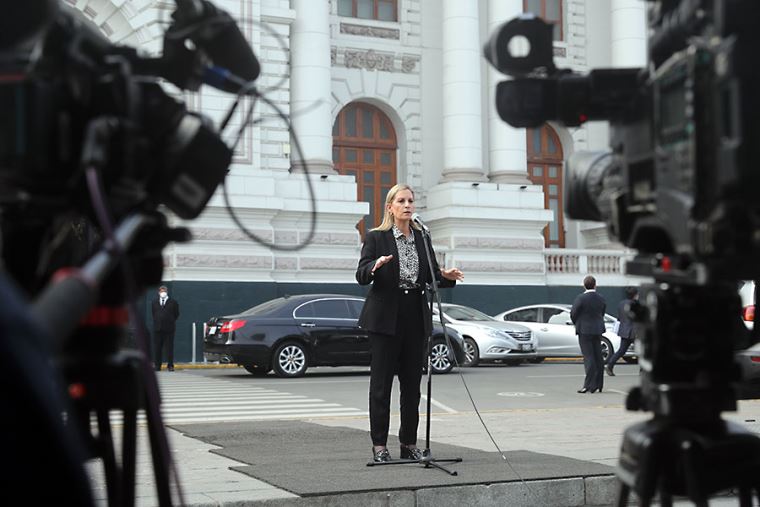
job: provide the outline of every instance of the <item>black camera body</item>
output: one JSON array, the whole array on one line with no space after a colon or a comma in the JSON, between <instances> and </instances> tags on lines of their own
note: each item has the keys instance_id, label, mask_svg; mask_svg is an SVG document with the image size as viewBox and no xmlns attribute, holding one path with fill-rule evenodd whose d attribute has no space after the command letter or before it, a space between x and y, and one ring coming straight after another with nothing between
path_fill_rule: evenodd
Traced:
<instances>
[{"instance_id":1,"label":"black camera body","mask_svg":"<svg viewBox=\"0 0 760 507\"><path fill-rule=\"evenodd\" d=\"M629 273L655 277L659 279L704 284L709 280L750 279L760 276L760 209L760 172L754 166L760 158L760 103L756 91L760 76L754 52L760 41L756 27L760 20L760 3L740 0L664 0L650 3L649 67L642 69L596 69L583 76L554 67L551 50L551 29L540 19L527 15L501 26L485 47L486 58L501 71L515 78L497 85L497 108L502 119L516 127L536 127L549 120L576 127L587 121L609 120L611 128L610 153L577 153L568 159L565 177L566 215L579 220L605 221L612 237L644 255L629 265ZM524 57L513 57L509 51L509 41L518 35L528 39L531 51Z\"/></svg>"},{"instance_id":2,"label":"black camera body","mask_svg":"<svg viewBox=\"0 0 760 507\"><path fill-rule=\"evenodd\" d=\"M663 504L671 505L672 495L686 495L698 505L706 505L711 493L737 486L743 504L750 505L753 492L760 497L755 478L760 466L760 438L721 419L720 412L737 408L735 387L741 376L733 354L760 340L757 325L750 333L741 320L737 280L760 278L760 170L755 166L760 158L760 71L753 53L760 44L760 3L753 0L650 0L648 63L644 69L597 69L583 75L556 69L552 60L550 27L530 14L511 21L499 28L485 47L486 57L497 69L515 78L498 84L496 105L502 119L515 127L537 127L550 119L571 127L592 120L608 120L611 126L610 152L575 152L567 162L565 173L565 211L571 218L605 222L611 236L639 253L627 266L627 273L652 277L656 282L642 285L638 302L626 309L634 324L641 373L641 384L629 391L625 408L653 412L653 418L628 428L624 433L617 474L621 482L619 505L625 505L632 490L646 506L657 493ZM528 39L529 49L521 58L511 54L521 46L510 42L517 37Z\"/></svg>"},{"instance_id":3,"label":"black camera body","mask_svg":"<svg viewBox=\"0 0 760 507\"><path fill-rule=\"evenodd\" d=\"M181 217L189 219L198 216L227 172L233 154L207 119L186 109L183 103L168 95L159 84L157 72L145 72L152 65L131 47L113 45L87 25L65 6L61 8L36 50L16 50L14 63L0 66L0 105L6 113L0 119L0 185L3 190L2 203L6 215L16 210L49 217L70 210L88 211L83 181L83 169L94 164L100 171L112 214L121 218L130 212L155 209L161 203Z\"/></svg>"}]
</instances>

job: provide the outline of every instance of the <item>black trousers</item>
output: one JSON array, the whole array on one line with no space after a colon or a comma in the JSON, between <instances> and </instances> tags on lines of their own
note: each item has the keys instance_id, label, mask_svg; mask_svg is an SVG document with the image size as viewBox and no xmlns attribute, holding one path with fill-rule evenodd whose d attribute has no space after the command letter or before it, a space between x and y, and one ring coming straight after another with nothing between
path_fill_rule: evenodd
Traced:
<instances>
[{"instance_id":1,"label":"black trousers","mask_svg":"<svg viewBox=\"0 0 760 507\"><path fill-rule=\"evenodd\" d=\"M174 332L154 331L154 364L157 371L161 369L163 354L165 351L167 362L167 367L174 368Z\"/></svg>"},{"instance_id":2,"label":"black trousers","mask_svg":"<svg viewBox=\"0 0 760 507\"><path fill-rule=\"evenodd\" d=\"M625 355L634 340L631 338L621 338L621 343L619 348L609 359L607 364L611 369L615 365L618 360Z\"/></svg>"},{"instance_id":3,"label":"black trousers","mask_svg":"<svg viewBox=\"0 0 760 507\"><path fill-rule=\"evenodd\" d=\"M580 334L578 335L581 351L583 356L585 372L585 380L583 386L589 390L601 390L603 387L603 368L604 364L601 346L601 335Z\"/></svg>"},{"instance_id":4,"label":"black trousers","mask_svg":"<svg viewBox=\"0 0 760 507\"><path fill-rule=\"evenodd\" d=\"M409 445L416 444L419 419L420 385L422 373L425 341L421 310L422 296L418 290L410 291L406 295L402 289L399 305L396 335L392 336L369 332L371 351L371 365L369 397L370 431L373 445L382 446L387 444L390 420L390 402L394 375L398 375L400 387L400 415L401 423L399 433L400 443Z\"/></svg>"}]
</instances>

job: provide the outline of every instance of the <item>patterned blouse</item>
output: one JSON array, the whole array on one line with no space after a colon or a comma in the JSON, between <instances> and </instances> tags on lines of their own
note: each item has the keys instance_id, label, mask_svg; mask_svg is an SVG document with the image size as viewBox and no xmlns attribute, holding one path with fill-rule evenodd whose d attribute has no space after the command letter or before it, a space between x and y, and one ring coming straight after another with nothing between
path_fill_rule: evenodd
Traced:
<instances>
[{"instance_id":1,"label":"patterned blouse","mask_svg":"<svg viewBox=\"0 0 760 507\"><path fill-rule=\"evenodd\" d=\"M399 287L403 289L409 289L418 288L417 281L419 270L419 260L414 238L413 231L407 238L394 223L392 231L395 238L399 254L399 266L400 270L399 283Z\"/></svg>"}]
</instances>

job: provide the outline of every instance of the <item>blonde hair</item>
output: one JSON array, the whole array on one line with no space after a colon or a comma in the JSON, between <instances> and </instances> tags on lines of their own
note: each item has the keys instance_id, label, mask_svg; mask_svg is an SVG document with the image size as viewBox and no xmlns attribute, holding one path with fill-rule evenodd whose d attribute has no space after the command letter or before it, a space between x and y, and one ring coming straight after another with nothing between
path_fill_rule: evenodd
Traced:
<instances>
[{"instance_id":1,"label":"blonde hair","mask_svg":"<svg viewBox=\"0 0 760 507\"><path fill-rule=\"evenodd\" d=\"M388 207L393 201L399 192L405 190L409 190L414 198L414 191L408 184L396 184L389 190L385 200L384 213L383 219L380 225L372 230L383 231L390 230L394 224L394 217ZM414 222L410 222L411 226L416 229L420 230L419 226Z\"/></svg>"}]
</instances>

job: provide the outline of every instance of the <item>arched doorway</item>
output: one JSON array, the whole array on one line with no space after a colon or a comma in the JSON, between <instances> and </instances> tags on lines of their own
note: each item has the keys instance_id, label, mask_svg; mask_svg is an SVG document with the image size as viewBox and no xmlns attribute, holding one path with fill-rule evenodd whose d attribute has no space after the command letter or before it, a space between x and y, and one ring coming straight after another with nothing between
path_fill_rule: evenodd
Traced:
<instances>
[{"instance_id":1,"label":"arched doorway","mask_svg":"<svg viewBox=\"0 0 760 507\"><path fill-rule=\"evenodd\" d=\"M369 213L357 226L363 239L365 231L377 226L382 221L385 197L388 191L397 181L396 156L397 143L395 132L389 118L378 108L366 103L354 102L343 108L338 115L333 127L333 161L336 171L341 174L355 176L357 184L357 200L370 203Z\"/></svg>"},{"instance_id":2,"label":"arched doorway","mask_svg":"<svg viewBox=\"0 0 760 507\"><path fill-rule=\"evenodd\" d=\"M527 130L527 152L528 174L530 180L534 184L542 186L545 200L545 208L552 211L555 220L548 224L544 230L545 246L549 248L563 248L565 244L565 236L563 214L563 197L562 172L563 156L562 147L557 133L549 125L545 125L540 128Z\"/></svg>"}]
</instances>

